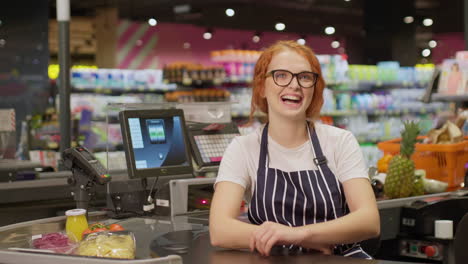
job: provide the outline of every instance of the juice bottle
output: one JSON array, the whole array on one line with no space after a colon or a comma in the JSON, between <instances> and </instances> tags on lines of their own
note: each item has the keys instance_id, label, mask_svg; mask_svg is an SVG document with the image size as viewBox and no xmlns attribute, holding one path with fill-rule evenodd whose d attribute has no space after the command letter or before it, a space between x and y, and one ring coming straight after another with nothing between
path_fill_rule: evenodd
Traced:
<instances>
[{"instance_id":1,"label":"juice bottle","mask_svg":"<svg viewBox=\"0 0 468 264\"><path fill-rule=\"evenodd\" d=\"M66 216L67 216L66 225L66 232L68 236L71 241L77 242L81 241L83 231L88 228L88 225L86 217L86 210L84 209L73 209L65 212Z\"/></svg>"}]
</instances>

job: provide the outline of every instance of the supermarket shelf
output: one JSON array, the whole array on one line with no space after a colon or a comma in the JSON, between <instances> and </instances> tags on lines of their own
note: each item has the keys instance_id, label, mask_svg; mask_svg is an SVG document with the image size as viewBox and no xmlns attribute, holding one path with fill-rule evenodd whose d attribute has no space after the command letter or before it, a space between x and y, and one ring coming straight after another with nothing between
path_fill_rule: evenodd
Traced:
<instances>
[{"instance_id":1,"label":"supermarket shelf","mask_svg":"<svg viewBox=\"0 0 468 264\"><path fill-rule=\"evenodd\" d=\"M248 84L252 83L253 79L252 77L240 77L233 76L225 78L224 83L241 84Z\"/></svg>"},{"instance_id":2,"label":"supermarket shelf","mask_svg":"<svg viewBox=\"0 0 468 264\"><path fill-rule=\"evenodd\" d=\"M426 82L419 82L397 81L350 81L346 82L332 83L327 83L327 86L334 91L341 92L362 92L380 90L402 88L425 88L429 84Z\"/></svg>"},{"instance_id":3,"label":"supermarket shelf","mask_svg":"<svg viewBox=\"0 0 468 264\"><path fill-rule=\"evenodd\" d=\"M223 79L215 78L217 79L201 80L193 80L190 78L186 78L180 82L177 82L178 85L184 87L204 88L224 86L237 86L241 85L245 86L249 85L252 81L252 77L239 77L234 76L230 77L227 77Z\"/></svg>"},{"instance_id":4,"label":"supermarket shelf","mask_svg":"<svg viewBox=\"0 0 468 264\"><path fill-rule=\"evenodd\" d=\"M140 87L136 87L114 88L109 88L97 86L95 87L72 87L72 93L95 93L102 94L117 95L129 93L163 93L176 90L179 87L175 84L170 84L157 87L150 87L152 88L142 86Z\"/></svg>"},{"instance_id":5,"label":"supermarket shelf","mask_svg":"<svg viewBox=\"0 0 468 264\"><path fill-rule=\"evenodd\" d=\"M379 109L365 110L348 110L346 111L344 110L328 112L322 112L321 115L324 116L343 116L366 115L390 115L413 114L419 114L434 113L438 113L444 110L443 108L436 108L438 109L430 108L420 108L416 109L403 109L383 110Z\"/></svg>"},{"instance_id":6,"label":"supermarket shelf","mask_svg":"<svg viewBox=\"0 0 468 264\"><path fill-rule=\"evenodd\" d=\"M432 95L432 100L436 101L440 101L457 102L468 102L468 95L451 95L439 94L437 93Z\"/></svg>"},{"instance_id":7,"label":"supermarket shelf","mask_svg":"<svg viewBox=\"0 0 468 264\"><path fill-rule=\"evenodd\" d=\"M246 118L250 117L250 110L245 110L247 111L231 111L231 117L234 118ZM255 112L254 117L264 117L267 115L260 113L256 113Z\"/></svg>"}]
</instances>

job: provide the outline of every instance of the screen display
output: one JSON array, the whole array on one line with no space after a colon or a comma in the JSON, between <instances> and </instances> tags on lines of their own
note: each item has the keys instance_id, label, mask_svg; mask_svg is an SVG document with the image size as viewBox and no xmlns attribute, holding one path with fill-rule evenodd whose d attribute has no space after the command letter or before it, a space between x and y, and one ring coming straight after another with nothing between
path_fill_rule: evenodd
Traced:
<instances>
[{"instance_id":1,"label":"screen display","mask_svg":"<svg viewBox=\"0 0 468 264\"><path fill-rule=\"evenodd\" d=\"M160 118L128 118L131 146L133 150L135 162L135 167L139 170L143 169L156 168L171 166L188 166L189 162L186 157L186 148L185 144L181 118L177 116Z\"/></svg>"},{"instance_id":2,"label":"screen display","mask_svg":"<svg viewBox=\"0 0 468 264\"><path fill-rule=\"evenodd\" d=\"M146 123L151 143L156 144L162 144L166 142L165 137L164 124L164 120L162 119L149 119L151 120L146 120Z\"/></svg>"}]
</instances>

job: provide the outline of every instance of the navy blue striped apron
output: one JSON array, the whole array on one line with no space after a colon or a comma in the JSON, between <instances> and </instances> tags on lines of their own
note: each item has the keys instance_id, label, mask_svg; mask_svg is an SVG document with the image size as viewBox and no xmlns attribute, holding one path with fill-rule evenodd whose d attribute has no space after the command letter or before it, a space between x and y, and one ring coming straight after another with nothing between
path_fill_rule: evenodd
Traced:
<instances>
[{"instance_id":1,"label":"navy blue striped apron","mask_svg":"<svg viewBox=\"0 0 468 264\"><path fill-rule=\"evenodd\" d=\"M249 206L248 217L251 223L259 225L266 221L270 221L294 227L318 223L338 218L350 212L349 211L341 184L327 165L326 157L324 156L315 130L310 130L308 125L309 140L315 157L313 161L317 166L318 170L310 170L287 172L269 167L268 154L268 124L266 124L262 132L259 164L254 192ZM353 257L371 259L369 255L360 247L359 243L337 245L334 249L334 254ZM293 250L307 251L299 247L290 244L289 249Z\"/></svg>"}]
</instances>

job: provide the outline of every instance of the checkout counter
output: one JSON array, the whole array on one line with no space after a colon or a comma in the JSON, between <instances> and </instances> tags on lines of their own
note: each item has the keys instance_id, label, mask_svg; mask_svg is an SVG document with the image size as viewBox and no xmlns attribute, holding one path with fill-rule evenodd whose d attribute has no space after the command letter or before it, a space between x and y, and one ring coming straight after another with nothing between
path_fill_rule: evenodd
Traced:
<instances>
[{"instance_id":1,"label":"checkout counter","mask_svg":"<svg viewBox=\"0 0 468 264\"><path fill-rule=\"evenodd\" d=\"M0 227L0 263L28 263L33 261L38 264L43 263L114 263L169 263L174 264L182 263L186 264L195 263L275 263L331 263L336 264L353 263L357 264L362 263L398 264L409 263L404 261L368 260L349 258L337 256L327 256L317 253L306 254L284 251L280 247L273 251L271 257L265 257L243 250L231 250L212 247L209 240L208 227L208 212L182 214L177 216L158 216L134 217L123 219L110 219L105 212L94 212L89 215L89 222L118 223L128 230L134 233L136 240L136 260L121 260L38 253L28 252L32 235L63 231L65 227L65 216L47 218ZM455 250L461 251L466 247L467 235L456 235L455 241L449 242L455 244L458 239L465 239L457 244L462 247ZM468 232L468 217L463 218L464 232ZM379 204L379 207L389 209L387 201ZM467 253L462 253L466 255L459 257L465 262ZM423 259L419 259L419 263L428 263ZM451 193L444 193L443 196L451 196ZM384 226L383 230L389 231ZM463 263L459 261L455 264Z\"/></svg>"},{"instance_id":2,"label":"checkout counter","mask_svg":"<svg viewBox=\"0 0 468 264\"><path fill-rule=\"evenodd\" d=\"M32 252L30 248L31 237L35 235L64 231L66 216L38 215L28 217L42 219L25 222L25 219L8 219L17 223L0 227L0 263L83 263L234 263L337 263L364 263L399 264L414 262L425 263L462 264L467 259L466 246L468 242L468 215L464 216L468 211L468 192L462 191L383 201L378 202L381 219L381 238L370 243L374 250L366 250L378 259L374 260L358 259L312 253L291 252L281 247L274 248L270 257L263 257L245 250L232 250L217 248L210 245L208 230L208 206L214 178L193 178L191 162L192 158L185 129L182 111L132 111L121 114L122 126L128 171L112 173L111 177L104 173L101 165L97 164L92 154L79 147L64 154L65 164L71 171L32 181L0 182L0 206L21 210L21 215L28 215L30 209L40 212L47 208L57 211L74 208L76 203L79 208L95 207L99 208L106 207L108 211L90 211L88 218L90 223L99 221L107 224L118 223L136 236L136 251L134 260L123 260ZM433 230L433 220L450 216L455 224L455 239L441 240L433 237L429 230ZM144 158L147 153L156 153L160 163L152 164ZM425 248L437 249L437 257L425 255ZM401 224L403 218L405 223L413 223L415 228L406 228ZM174 155L171 148L164 148L165 144L177 149L176 153L185 155ZM38 208L38 200L51 203ZM148 151L142 146L150 146L158 149ZM175 141L185 143L181 145L170 145ZM204 158L198 149L198 159ZM171 162L178 162L180 166L173 166ZM454 210L459 213L446 215ZM148 136L144 136L144 131L148 131ZM377 260L383 258L392 260Z\"/></svg>"},{"instance_id":3,"label":"checkout counter","mask_svg":"<svg viewBox=\"0 0 468 264\"><path fill-rule=\"evenodd\" d=\"M337 256L328 256L317 253L305 254L285 251L281 248L273 251L271 257L265 257L242 250L230 250L212 247L209 242L207 214L186 216L166 217L138 217L119 220L109 219L105 213L93 213L89 215L90 221L99 221L109 223L118 223L135 234L136 240L136 260L121 260L86 257L70 256L29 252L20 248L28 248L31 236L42 233L57 232L65 229L65 217L57 217L38 220L0 227L0 262L9 264L18 263L28 263L33 261L38 264L43 263L53 264L58 263L149 263L187 264L194 263L200 264L217 263L235 264L242 263L292 263L339 264L343 263L360 264L374 263L385 264L402 264L408 262L399 262L379 260L368 260L349 258ZM9 248L14 250L5 250Z\"/></svg>"}]
</instances>

